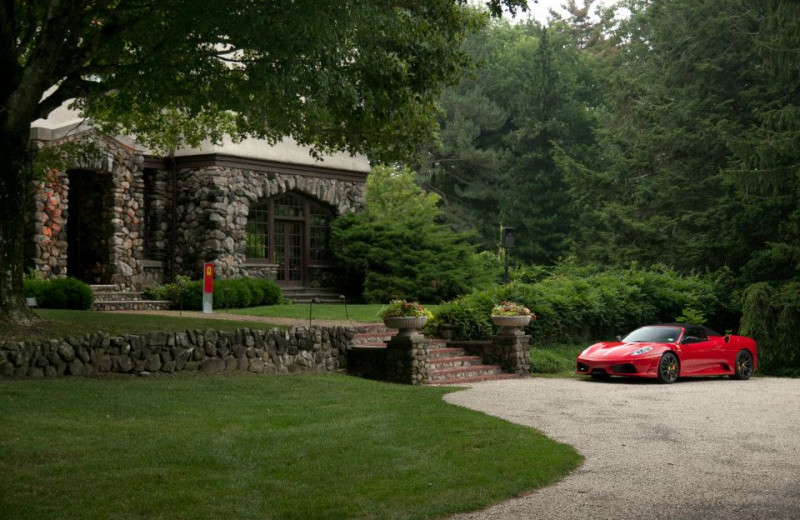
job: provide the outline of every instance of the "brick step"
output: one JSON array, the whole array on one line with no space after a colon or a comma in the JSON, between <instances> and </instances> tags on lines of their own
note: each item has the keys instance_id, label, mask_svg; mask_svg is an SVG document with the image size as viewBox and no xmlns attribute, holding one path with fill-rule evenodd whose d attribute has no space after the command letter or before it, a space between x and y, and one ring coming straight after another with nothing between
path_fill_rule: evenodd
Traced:
<instances>
[{"instance_id":1,"label":"brick step","mask_svg":"<svg viewBox=\"0 0 800 520\"><path fill-rule=\"evenodd\" d=\"M521 377L515 374L499 373L501 374L495 374L482 376L466 377L446 379L441 379L433 381L429 381L424 384L428 385L452 385L456 386L460 384L469 383L473 383L496 380L502 380L515 379Z\"/></svg>"},{"instance_id":2,"label":"brick step","mask_svg":"<svg viewBox=\"0 0 800 520\"><path fill-rule=\"evenodd\" d=\"M439 358L444 358L465 356L466 354L465 349L461 347L438 347L436 348L431 348L429 352L432 360ZM438 342L437 345L446 345L446 341L442 340L435 340Z\"/></svg>"},{"instance_id":3,"label":"brick step","mask_svg":"<svg viewBox=\"0 0 800 520\"><path fill-rule=\"evenodd\" d=\"M430 370L435 371L448 368L461 367L465 367L481 365L484 362L480 356L460 356L456 357L444 357L431 360L430 365Z\"/></svg>"},{"instance_id":4,"label":"brick step","mask_svg":"<svg viewBox=\"0 0 800 520\"><path fill-rule=\"evenodd\" d=\"M501 367L494 365L474 365L472 366L467 366L429 370L429 381L434 382L440 380L461 379L465 378L486 376L498 374L502 374Z\"/></svg>"},{"instance_id":5,"label":"brick step","mask_svg":"<svg viewBox=\"0 0 800 520\"><path fill-rule=\"evenodd\" d=\"M95 301L91 310L98 311L111 312L115 311L150 310L170 310L172 307L172 303L167 301L143 300L138 300L134 301Z\"/></svg>"},{"instance_id":6,"label":"brick step","mask_svg":"<svg viewBox=\"0 0 800 520\"><path fill-rule=\"evenodd\" d=\"M95 294L102 292L115 292L120 291L119 285L115 284L92 284L89 286Z\"/></svg>"},{"instance_id":7,"label":"brick step","mask_svg":"<svg viewBox=\"0 0 800 520\"><path fill-rule=\"evenodd\" d=\"M142 300L142 292L110 291L94 292L96 302L117 301L137 301Z\"/></svg>"}]
</instances>

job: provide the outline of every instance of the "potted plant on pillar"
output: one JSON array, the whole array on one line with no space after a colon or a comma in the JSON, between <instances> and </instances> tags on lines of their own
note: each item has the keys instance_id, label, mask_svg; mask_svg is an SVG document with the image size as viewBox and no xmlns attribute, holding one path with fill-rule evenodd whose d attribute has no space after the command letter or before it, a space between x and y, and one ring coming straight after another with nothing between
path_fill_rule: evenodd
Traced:
<instances>
[{"instance_id":1,"label":"potted plant on pillar","mask_svg":"<svg viewBox=\"0 0 800 520\"><path fill-rule=\"evenodd\" d=\"M384 306L377 314L388 328L398 329L398 335L407 335L422 328L428 319L432 317L432 313L423 306L417 302L408 302L405 300L392 300L389 304Z\"/></svg>"},{"instance_id":2,"label":"potted plant on pillar","mask_svg":"<svg viewBox=\"0 0 800 520\"><path fill-rule=\"evenodd\" d=\"M530 311L527 307L513 302L504 301L492 308L492 314L491 319L494 324L501 327L505 330L515 330L527 326L532 320L536 320L536 315Z\"/></svg>"}]
</instances>

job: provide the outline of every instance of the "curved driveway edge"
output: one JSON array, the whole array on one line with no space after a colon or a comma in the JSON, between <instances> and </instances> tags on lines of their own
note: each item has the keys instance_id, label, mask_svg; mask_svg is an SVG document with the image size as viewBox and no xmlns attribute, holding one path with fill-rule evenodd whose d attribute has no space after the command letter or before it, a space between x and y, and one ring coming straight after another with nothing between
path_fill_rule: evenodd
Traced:
<instances>
[{"instance_id":1,"label":"curved driveway edge","mask_svg":"<svg viewBox=\"0 0 800 520\"><path fill-rule=\"evenodd\" d=\"M532 379L485 382L446 396L446 401L537 429L552 438L572 445L586 457L584 465L557 484L477 512L453 516L450 520L521 519L559 520L564 519L663 519L682 520L745 519L794 520L800 518L800 380L769 378L735 381L724 379L681 380L671 386L639 381L599 382L580 379Z\"/></svg>"}]
</instances>

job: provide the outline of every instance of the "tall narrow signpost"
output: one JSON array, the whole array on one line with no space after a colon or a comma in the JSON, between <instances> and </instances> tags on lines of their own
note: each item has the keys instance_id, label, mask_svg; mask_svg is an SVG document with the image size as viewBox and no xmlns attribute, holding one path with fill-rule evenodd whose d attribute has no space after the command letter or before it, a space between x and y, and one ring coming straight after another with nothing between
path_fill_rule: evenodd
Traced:
<instances>
[{"instance_id":1,"label":"tall narrow signpost","mask_svg":"<svg viewBox=\"0 0 800 520\"><path fill-rule=\"evenodd\" d=\"M204 263L203 304L203 313L213 313L213 289L214 267L212 263Z\"/></svg>"}]
</instances>

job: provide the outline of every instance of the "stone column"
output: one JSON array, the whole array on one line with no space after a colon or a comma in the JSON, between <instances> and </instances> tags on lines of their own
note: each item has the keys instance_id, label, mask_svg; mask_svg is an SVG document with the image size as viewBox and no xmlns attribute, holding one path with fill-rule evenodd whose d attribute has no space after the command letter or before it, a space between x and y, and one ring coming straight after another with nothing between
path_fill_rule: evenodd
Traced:
<instances>
[{"instance_id":1,"label":"stone column","mask_svg":"<svg viewBox=\"0 0 800 520\"><path fill-rule=\"evenodd\" d=\"M520 329L510 329L504 328L493 338L492 345L492 350L504 372L522 375L528 375L530 371L529 344L531 337L527 335Z\"/></svg>"},{"instance_id":2,"label":"stone column","mask_svg":"<svg viewBox=\"0 0 800 520\"><path fill-rule=\"evenodd\" d=\"M426 382L429 377L429 353L430 341L421 334L415 333L407 335L398 335L387 341L385 377L387 381L405 384L420 385Z\"/></svg>"}]
</instances>

